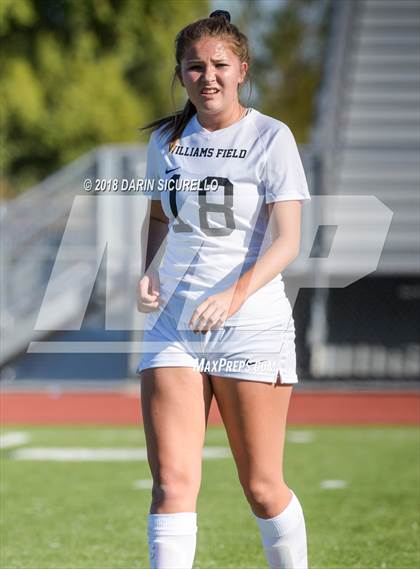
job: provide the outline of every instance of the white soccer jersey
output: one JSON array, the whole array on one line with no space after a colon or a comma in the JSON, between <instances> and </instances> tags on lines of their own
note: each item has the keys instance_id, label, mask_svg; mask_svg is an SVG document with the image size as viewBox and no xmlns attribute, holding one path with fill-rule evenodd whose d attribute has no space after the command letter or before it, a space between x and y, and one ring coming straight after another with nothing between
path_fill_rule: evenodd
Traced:
<instances>
[{"instance_id":1,"label":"white soccer jersey","mask_svg":"<svg viewBox=\"0 0 420 569\"><path fill-rule=\"evenodd\" d=\"M169 229L165 252L159 269L161 298L166 302L172 298L185 301L179 323L186 327L195 308L209 296L226 289L246 271L271 244L271 233L267 229L267 203L285 200L311 200L305 174L293 134L285 123L250 108L243 118L230 126L211 132L202 127L195 114L190 120L177 144L171 149L160 129L152 133L148 146L146 178L153 181L153 192L145 192L148 196L161 201L164 212L169 219ZM274 324L290 305L285 295L283 279L281 273L250 296L236 313L226 320L225 326L264 326Z\"/></svg>"}]
</instances>

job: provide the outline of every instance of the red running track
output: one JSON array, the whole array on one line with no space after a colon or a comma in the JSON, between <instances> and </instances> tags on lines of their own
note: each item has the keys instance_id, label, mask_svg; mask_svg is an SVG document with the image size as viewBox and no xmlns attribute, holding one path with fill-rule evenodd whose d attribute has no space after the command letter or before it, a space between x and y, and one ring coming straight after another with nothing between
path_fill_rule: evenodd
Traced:
<instances>
[{"instance_id":1,"label":"red running track","mask_svg":"<svg viewBox=\"0 0 420 569\"><path fill-rule=\"evenodd\" d=\"M125 425L135 425L142 424L142 418L140 400L140 390L131 392L113 391L114 392L79 391L51 393L45 392L4 392L0 394L0 422L4 425ZM415 425L420 423L420 394L416 392L379 392L305 391L292 393L288 416L288 424L363 425L384 424ZM213 399L208 423L216 425L222 423L215 398Z\"/></svg>"}]
</instances>

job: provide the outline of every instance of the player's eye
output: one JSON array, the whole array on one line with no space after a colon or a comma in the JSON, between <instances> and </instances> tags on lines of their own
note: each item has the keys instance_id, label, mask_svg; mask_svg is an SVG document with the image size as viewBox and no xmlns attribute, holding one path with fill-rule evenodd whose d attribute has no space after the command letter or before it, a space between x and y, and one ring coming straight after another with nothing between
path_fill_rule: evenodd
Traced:
<instances>
[{"instance_id":1,"label":"player's eye","mask_svg":"<svg viewBox=\"0 0 420 569\"><path fill-rule=\"evenodd\" d=\"M201 66L199 65L193 65L188 68L190 70L201 69ZM222 63L220 64L216 64L216 67L225 67L229 65L227 64Z\"/></svg>"}]
</instances>

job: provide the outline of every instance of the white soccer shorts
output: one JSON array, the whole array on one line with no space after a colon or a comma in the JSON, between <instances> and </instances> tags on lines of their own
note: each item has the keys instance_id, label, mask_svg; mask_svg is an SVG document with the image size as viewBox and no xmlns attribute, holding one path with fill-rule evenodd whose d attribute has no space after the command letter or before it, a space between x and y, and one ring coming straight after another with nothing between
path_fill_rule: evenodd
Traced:
<instances>
[{"instance_id":1,"label":"white soccer shorts","mask_svg":"<svg viewBox=\"0 0 420 569\"><path fill-rule=\"evenodd\" d=\"M291 310L267 326L226 326L220 329L197 334L185 326L181 326L178 319L167 307L158 314L152 313L147 315L146 322L154 320L153 328L144 330L142 349L142 356L135 372L139 374L145 369L160 367L188 367L217 376L270 383L275 384L280 374L279 382L283 384L292 384L298 382L296 371L295 328Z\"/></svg>"}]
</instances>

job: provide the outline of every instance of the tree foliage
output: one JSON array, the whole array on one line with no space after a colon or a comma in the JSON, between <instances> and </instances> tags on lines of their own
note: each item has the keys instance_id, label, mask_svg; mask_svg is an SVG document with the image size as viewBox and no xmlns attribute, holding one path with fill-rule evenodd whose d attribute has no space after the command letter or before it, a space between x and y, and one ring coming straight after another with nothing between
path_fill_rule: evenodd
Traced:
<instances>
[{"instance_id":1,"label":"tree foliage","mask_svg":"<svg viewBox=\"0 0 420 569\"><path fill-rule=\"evenodd\" d=\"M299 142L307 141L310 127L314 119L316 96L320 85L322 61L330 19L332 5L331 0L288 0L282 4L278 4L278 8L270 13L270 21L261 38L262 48L254 62L254 73L259 95L260 111L286 122L290 126ZM253 3L255 11L258 6L258 1Z\"/></svg>"},{"instance_id":2,"label":"tree foliage","mask_svg":"<svg viewBox=\"0 0 420 569\"><path fill-rule=\"evenodd\" d=\"M222 7L233 10L233 21L250 37L253 58L252 69L254 96L250 101L261 111L289 124L300 142L305 141L314 115L314 101L320 78L320 66L331 0L287 0L270 4L271 8L262 10L258 0L248 0L221 6L217 0L141 0L0 0L1 75L0 102L2 134L0 152L3 192L14 195L80 155L102 143L146 140L137 127L174 110L170 89L174 66L174 41L176 33L188 23L209 14L212 9ZM175 105L178 109L186 97L180 88L176 93ZM245 89L243 101L248 102Z\"/></svg>"},{"instance_id":3,"label":"tree foliage","mask_svg":"<svg viewBox=\"0 0 420 569\"><path fill-rule=\"evenodd\" d=\"M99 144L111 142L140 140L138 127L162 114L173 110L170 88L174 65L174 38L179 29L194 20L207 15L209 7L205 0L0 0L1 69L0 98L2 132L0 162L8 195L12 195Z\"/></svg>"}]
</instances>

